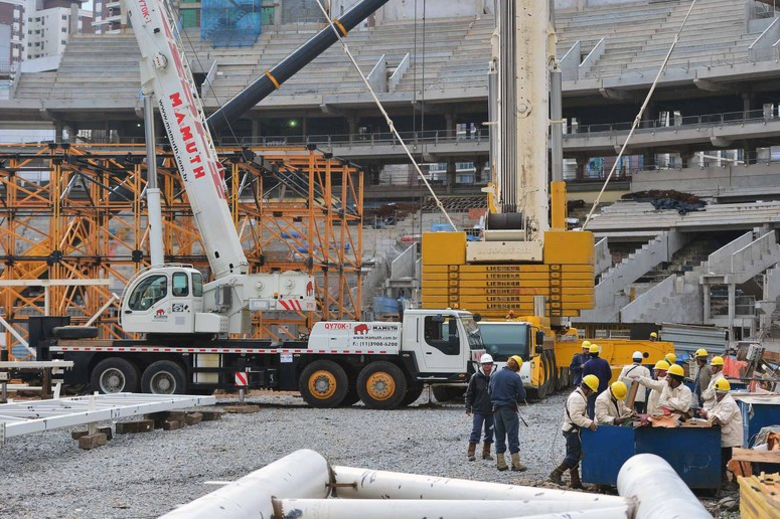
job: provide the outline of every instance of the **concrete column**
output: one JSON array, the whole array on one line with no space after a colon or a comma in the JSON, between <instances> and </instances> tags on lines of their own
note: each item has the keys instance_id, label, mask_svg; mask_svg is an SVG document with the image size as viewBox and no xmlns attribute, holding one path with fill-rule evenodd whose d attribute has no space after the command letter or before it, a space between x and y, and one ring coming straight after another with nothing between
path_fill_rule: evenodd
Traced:
<instances>
[{"instance_id":1,"label":"concrete column","mask_svg":"<svg viewBox=\"0 0 780 519\"><path fill-rule=\"evenodd\" d=\"M354 141L358 132L359 124L359 119L356 115L347 117L349 140L351 144Z\"/></svg>"},{"instance_id":2,"label":"concrete column","mask_svg":"<svg viewBox=\"0 0 780 519\"><path fill-rule=\"evenodd\" d=\"M695 153L689 150L680 151L681 163L682 168L687 168L691 167L691 160L695 157Z\"/></svg>"},{"instance_id":3,"label":"concrete column","mask_svg":"<svg viewBox=\"0 0 780 519\"><path fill-rule=\"evenodd\" d=\"M452 112L448 112L444 114L445 120L445 129L449 135L454 136L455 132L455 114Z\"/></svg>"},{"instance_id":4,"label":"concrete column","mask_svg":"<svg viewBox=\"0 0 780 519\"><path fill-rule=\"evenodd\" d=\"M733 344L734 338L734 330L735 310L736 288L735 284L731 283L728 286L728 317L729 339Z\"/></svg>"},{"instance_id":5,"label":"concrete column","mask_svg":"<svg viewBox=\"0 0 780 519\"><path fill-rule=\"evenodd\" d=\"M585 168L587 165L589 157L581 155L576 155L576 180L583 180L585 177Z\"/></svg>"},{"instance_id":6,"label":"concrete column","mask_svg":"<svg viewBox=\"0 0 780 519\"><path fill-rule=\"evenodd\" d=\"M708 325L711 318L711 288L709 284L705 284L702 286L703 298L703 324Z\"/></svg>"},{"instance_id":7,"label":"concrete column","mask_svg":"<svg viewBox=\"0 0 780 519\"><path fill-rule=\"evenodd\" d=\"M453 188L456 182L456 164L454 160L447 160L447 167L446 175L447 179L446 181L447 189L448 194L453 192Z\"/></svg>"},{"instance_id":8,"label":"concrete column","mask_svg":"<svg viewBox=\"0 0 780 519\"><path fill-rule=\"evenodd\" d=\"M285 0L277 0L274 4L275 8L274 9L274 18L273 23L275 27L281 26L282 22L282 4Z\"/></svg>"},{"instance_id":9,"label":"concrete column","mask_svg":"<svg viewBox=\"0 0 780 519\"><path fill-rule=\"evenodd\" d=\"M743 109L746 113L751 110L754 103L755 95L751 92L742 93L743 105Z\"/></svg>"},{"instance_id":10,"label":"concrete column","mask_svg":"<svg viewBox=\"0 0 780 519\"><path fill-rule=\"evenodd\" d=\"M81 5L78 3L73 3L70 7L69 31L69 35L72 34L76 34L80 32L78 28L79 6Z\"/></svg>"},{"instance_id":11,"label":"concrete column","mask_svg":"<svg viewBox=\"0 0 780 519\"><path fill-rule=\"evenodd\" d=\"M259 119L251 119L251 139L253 144L259 143L262 137L261 132L261 124Z\"/></svg>"},{"instance_id":12,"label":"concrete column","mask_svg":"<svg viewBox=\"0 0 780 519\"><path fill-rule=\"evenodd\" d=\"M483 158L476 158L474 164L476 169L475 178L475 183L479 184L482 183L482 175L486 162Z\"/></svg>"}]
</instances>

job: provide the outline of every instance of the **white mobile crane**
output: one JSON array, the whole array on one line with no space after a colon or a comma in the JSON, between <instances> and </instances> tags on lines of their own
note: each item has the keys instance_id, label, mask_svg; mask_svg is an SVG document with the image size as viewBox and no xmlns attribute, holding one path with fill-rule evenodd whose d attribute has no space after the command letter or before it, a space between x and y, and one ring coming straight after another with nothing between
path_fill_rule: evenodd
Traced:
<instances>
[{"instance_id":1,"label":"white mobile crane","mask_svg":"<svg viewBox=\"0 0 780 519\"><path fill-rule=\"evenodd\" d=\"M484 349L479 330L471 313L454 310L407 310L401 323L369 322L317 322L307 340L273 343L267 340L227 338L227 334L246 330L250 310L314 310L313 278L293 271L277 275L248 275L247 262L225 203L220 166L176 31L173 18L164 0L126 0L126 8L142 52L141 71L145 93L154 92L216 281L204 286L198 270L180 265L157 266L153 250L153 266L131 280L123 297L121 320L124 331L145 333L142 339L111 340L83 339L68 334L67 317L30 318L30 345L37 348L39 360L54 357L74 361L74 368L65 374L65 382L103 392L197 393L236 388L236 372L246 373L249 388L299 390L308 403L319 408L351 405L359 399L368 407L386 409L409 404L419 397L425 384L464 382Z\"/></svg>"}]
</instances>

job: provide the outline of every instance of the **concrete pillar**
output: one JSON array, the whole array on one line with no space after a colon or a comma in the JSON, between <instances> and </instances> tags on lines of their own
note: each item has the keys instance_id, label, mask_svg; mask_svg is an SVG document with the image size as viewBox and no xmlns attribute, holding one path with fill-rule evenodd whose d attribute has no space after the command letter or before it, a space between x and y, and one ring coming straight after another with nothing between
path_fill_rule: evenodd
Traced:
<instances>
[{"instance_id":1,"label":"concrete pillar","mask_svg":"<svg viewBox=\"0 0 780 519\"><path fill-rule=\"evenodd\" d=\"M736 288L735 284L731 283L728 286L728 319L729 339L733 344L734 338L734 328L736 295Z\"/></svg>"},{"instance_id":2,"label":"concrete pillar","mask_svg":"<svg viewBox=\"0 0 780 519\"><path fill-rule=\"evenodd\" d=\"M691 161L695 156L695 153L689 150L685 150L680 152L681 162L681 168L688 168L692 166Z\"/></svg>"},{"instance_id":3,"label":"concrete pillar","mask_svg":"<svg viewBox=\"0 0 780 519\"><path fill-rule=\"evenodd\" d=\"M445 120L445 129L448 136L455 136L455 114L452 112L448 112L444 114Z\"/></svg>"},{"instance_id":4,"label":"concrete pillar","mask_svg":"<svg viewBox=\"0 0 780 519\"><path fill-rule=\"evenodd\" d=\"M80 3L73 3L70 7L69 32L69 34L76 34L80 32L78 28L79 9Z\"/></svg>"},{"instance_id":5,"label":"concrete pillar","mask_svg":"<svg viewBox=\"0 0 780 519\"><path fill-rule=\"evenodd\" d=\"M746 113L751 110L754 103L755 96L753 92L742 92L743 105L743 109Z\"/></svg>"},{"instance_id":6,"label":"concrete pillar","mask_svg":"<svg viewBox=\"0 0 780 519\"><path fill-rule=\"evenodd\" d=\"M486 162L483 158L476 158L474 164L476 169L475 178L475 183L480 184L483 182L482 177L483 172Z\"/></svg>"},{"instance_id":7,"label":"concrete pillar","mask_svg":"<svg viewBox=\"0 0 780 519\"><path fill-rule=\"evenodd\" d=\"M60 143L64 142L63 141L64 135L64 130L65 126L63 122L59 120L55 121L55 142Z\"/></svg>"},{"instance_id":8,"label":"concrete pillar","mask_svg":"<svg viewBox=\"0 0 780 519\"><path fill-rule=\"evenodd\" d=\"M709 284L705 284L702 286L703 298L703 324L708 326L711 316L711 288Z\"/></svg>"},{"instance_id":9,"label":"concrete pillar","mask_svg":"<svg viewBox=\"0 0 780 519\"><path fill-rule=\"evenodd\" d=\"M281 26L282 22L282 4L285 0L277 0L274 4L274 16L273 23L275 27Z\"/></svg>"},{"instance_id":10,"label":"concrete pillar","mask_svg":"<svg viewBox=\"0 0 780 519\"><path fill-rule=\"evenodd\" d=\"M455 161L451 159L447 161L446 180L447 190L447 194L452 193L456 182L456 165Z\"/></svg>"},{"instance_id":11,"label":"concrete pillar","mask_svg":"<svg viewBox=\"0 0 780 519\"><path fill-rule=\"evenodd\" d=\"M589 157L582 155L576 155L576 180L583 180L585 177L585 169L588 163Z\"/></svg>"},{"instance_id":12,"label":"concrete pillar","mask_svg":"<svg viewBox=\"0 0 780 519\"><path fill-rule=\"evenodd\" d=\"M251 140L252 144L256 144L260 142L262 137L261 132L261 123L259 119L251 119Z\"/></svg>"}]
</instances>

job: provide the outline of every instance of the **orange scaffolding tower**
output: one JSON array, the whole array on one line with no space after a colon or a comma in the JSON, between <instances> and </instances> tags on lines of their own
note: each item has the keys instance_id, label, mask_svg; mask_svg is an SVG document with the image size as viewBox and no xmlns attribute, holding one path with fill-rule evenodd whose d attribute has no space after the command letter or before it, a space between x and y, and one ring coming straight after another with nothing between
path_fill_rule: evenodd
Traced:
<instances>
[{"instance_id":1,"label":"orange scaffolding tower","mask_svg":"<svg viewBox=\"0 0 780 519\"><path fill-rule=\"evenodd\" d=\"M0 314L24 341L28 315L69 315L73 324L85 324L93 315L101 338L120 338L126 336L118 326L118 296L131 276L149 264L147 216L145 200L145 155L143 146L71 146L66 144L44 147L0 146L0 292ZM362 248L363 175L353 166L313 149L283 148L250 150L230 148L218 150L224 165L229 204L252 271L301 270L316 276L318 295L318 311L310 315L293 312L255 316L255 337L296 338L318 320L360 319ZM182 182L170 153L158 149L158 175L162 198L165 262L192 264L209 276L209 268ZM31 357L11 331L2 329L0 350L8 351L10 359Z\"/></svg>"}]
</instances>

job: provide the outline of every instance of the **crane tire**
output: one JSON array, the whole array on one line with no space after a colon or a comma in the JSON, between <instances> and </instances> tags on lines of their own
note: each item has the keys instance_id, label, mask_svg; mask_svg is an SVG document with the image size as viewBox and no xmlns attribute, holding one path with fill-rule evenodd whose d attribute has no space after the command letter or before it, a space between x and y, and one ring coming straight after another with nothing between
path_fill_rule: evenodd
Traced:
<instances>
[{"instance_id":1,"label":"crane tire","mask_svg":"<svg viewBox=\"0 0 780 519\"><path fill-rule=\"evenodd\" d=\"M386 361L375 361L363 368L358 375L357 384L357 390L361 400L368 408L377 409L393 409L398 407L406 396L407 386L407 380L401 369L396 365Z\"/></svg>"},{"instance_id":2,"label":"crane tire","mask_svg":"<svg viewBox=\"0 0 780 519\"><path fill-rule=\"evenodd\" d=\"M299 390L304 400L311 406L317 408L333 408L341 405L348 393L348 378L343 368L335 362L328 360L317 360L307 365L303 370L299 379Z\"/></svg>"},{"instance_id":3,"label":"crane tire","mask_svg":"<svg viewBox=\"0 0 780 519\"><path fill-rule=\"evenodd\" d=\"M138 393L140 374L136 365L125 359L120 357L110 357L100 361L91 371L90 376L90 384L92 391L97 391L103 394L110 394L123 392Z\"/></svg>"}]
</instances>

